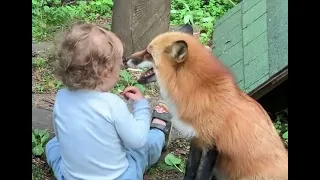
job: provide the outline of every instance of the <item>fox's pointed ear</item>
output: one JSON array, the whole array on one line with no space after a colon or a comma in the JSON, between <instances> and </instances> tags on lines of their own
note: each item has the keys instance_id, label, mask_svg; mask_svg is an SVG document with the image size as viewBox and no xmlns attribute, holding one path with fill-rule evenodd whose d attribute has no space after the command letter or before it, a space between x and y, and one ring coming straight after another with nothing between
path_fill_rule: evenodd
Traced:
<instances>
[{"instance_id":1,"label":"fox's pointed ear","mask_svg":"<svg viewBox=\"0 0 320 180\"><path fill-rule=\"evenodd\" d=\"M180 63L184 61L188 51L188 47L187 43L183 40L177 40L179 41L175 41L172 45L167 48L167 50L168 54L172 56L172 58L176 60L176 62Z\"/></svg>"},{"instance_id":2,"label":"fox's pointed ear","mask_svg":"<svg viewBox=\"0 0 320 180\"><path fill-rule=\"evenodd\" d=\"M181 28L177 31L186 33L192 35L193 35L193 28L190 24L186 24L181 27L179 27Z\"/></svg>"}]
</instances>

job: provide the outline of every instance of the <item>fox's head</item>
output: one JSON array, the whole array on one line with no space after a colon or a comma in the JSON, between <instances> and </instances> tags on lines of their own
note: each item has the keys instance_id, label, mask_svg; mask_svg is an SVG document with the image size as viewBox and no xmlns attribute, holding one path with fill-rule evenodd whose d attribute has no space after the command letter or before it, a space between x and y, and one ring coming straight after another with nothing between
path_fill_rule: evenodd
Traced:
<instances>
[{"instance_id":1,"label":"fox's head","mask_svg":"<svg viewBox=\"0 0 320 180\"><path fill-rule=\"evenodd\" d=\"M140 69L147 69L140 77L137 81L141 84L145 84L157 81L155 73L154 68L159 68L165 61L169 60L169 65L174 66L180 64L182 64L188 55L188 41L200 43L193 35L193 29L191 25L187 24L183 26L176 32L169 32L159 35L152 40L147 47L147 48L141 51L137 52L126 58L124 63L127 68ZM211 51L211 47L200 45L200 47L204 48L208 51Z\"/></svg>"}]
</instances>

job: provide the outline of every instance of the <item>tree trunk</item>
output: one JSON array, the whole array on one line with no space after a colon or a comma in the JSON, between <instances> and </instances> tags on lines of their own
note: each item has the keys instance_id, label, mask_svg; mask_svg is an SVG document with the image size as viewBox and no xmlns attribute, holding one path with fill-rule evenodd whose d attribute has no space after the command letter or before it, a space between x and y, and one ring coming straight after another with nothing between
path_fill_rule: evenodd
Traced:
<instances>
[{"instance_id":1,"label":"tree trunk","mask_svg":"<svg viewBox=\"0 0 320 180\"><path fill-rule=\"evenodd\" d=\"M168 31L170 22L170 16L171 0L115 0L113 10L112 25L111 30L121 39L125 46L125 56L131 55L134 52L142 49L146 47L151 40L156 36L164 32Z\"/></svg>"}]
</instances>

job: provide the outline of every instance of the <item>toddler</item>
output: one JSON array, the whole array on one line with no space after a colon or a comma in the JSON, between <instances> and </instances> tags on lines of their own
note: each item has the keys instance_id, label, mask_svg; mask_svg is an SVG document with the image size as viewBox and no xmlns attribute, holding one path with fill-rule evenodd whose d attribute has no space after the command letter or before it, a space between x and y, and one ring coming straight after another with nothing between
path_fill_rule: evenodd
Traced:
<instances>
[{"instance_id":1,"label":"toddler","mask_svg":"<svg viewBox=\"0 0 320 180\"><path fill-rule=\"evenodd\" d=\"M130 113L126 104L120 97L109 92L117 83L122 64L123 46L119 38L114 34L97 25L83 23L79 23L72 26L67 32L57 51L57 75L61 80L66 88L60 89L57 93L53 111L53 120L55 135L46 145L46 155L48 163L58 180L143 180L143 174L147 169L158 161L162 150L169 144L171 129L171 117L164 103L159 102L151 116L150 109L148 102L143 96L138 88L132 86L125 88L122 94L124 98L133 100L133 113Z\"/></svg>"}]
</instances>

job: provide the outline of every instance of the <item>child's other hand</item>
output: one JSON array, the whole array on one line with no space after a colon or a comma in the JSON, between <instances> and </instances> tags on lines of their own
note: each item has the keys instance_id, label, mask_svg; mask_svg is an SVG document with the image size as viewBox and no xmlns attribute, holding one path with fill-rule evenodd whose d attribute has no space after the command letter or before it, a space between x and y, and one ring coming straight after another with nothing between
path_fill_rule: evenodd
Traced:
<instances>
[{"instance_id":1,"label":"child's other hand","mask_svg":"<svg viewBox=\"0 0 320 180\"><path fill-rule=\"evenodd\" d=\"M135 101L139 100L144 98L144 97L141 92L139 88L133 86L129 86L127 87L123 90L122 94L127 100L130 99L134 100Z\"/></svg>"}]
</instances>

